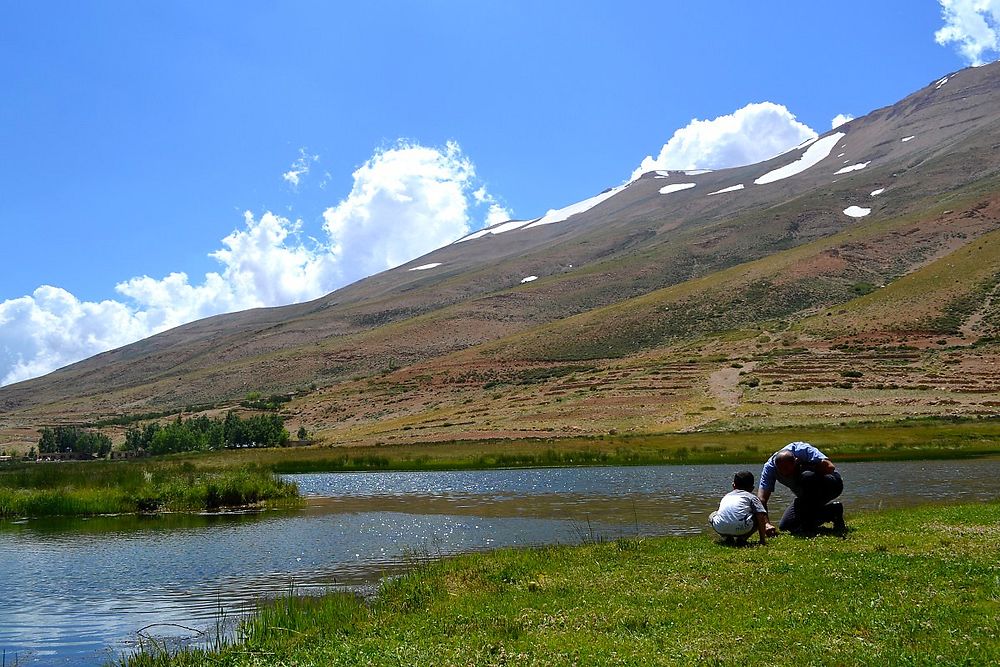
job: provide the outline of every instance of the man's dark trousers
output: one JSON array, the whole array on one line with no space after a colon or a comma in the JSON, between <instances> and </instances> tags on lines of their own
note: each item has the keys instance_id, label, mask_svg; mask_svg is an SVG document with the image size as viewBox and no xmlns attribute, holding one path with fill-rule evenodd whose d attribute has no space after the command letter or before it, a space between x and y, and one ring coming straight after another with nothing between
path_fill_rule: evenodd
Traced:
<instances>
[{"instance_id":1,"label":"man's dark trousers","mask_svg":"<svg viewBox=\"0 0 1000 667\"><path fill-rule=\"evenodd\" d=\"M786 510L779 524L779 530L791 532L814 532L822 523L834 521L838 509L829 503L843 492L843 483L839 472L835 471L825 475L810 471L802 471L799 476L799 489L794 500Z\"/></svg>"}]
</instances>

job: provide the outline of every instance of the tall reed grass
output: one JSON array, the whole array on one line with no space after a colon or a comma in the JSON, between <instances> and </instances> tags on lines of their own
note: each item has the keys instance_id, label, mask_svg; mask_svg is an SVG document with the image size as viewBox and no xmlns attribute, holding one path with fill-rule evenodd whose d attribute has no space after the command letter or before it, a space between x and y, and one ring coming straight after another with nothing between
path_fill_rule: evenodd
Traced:
<instances>
[{"instance_id":1,"label":"tall reed grass","mask_svg":"<svg viewBox=\"0 0 1000 667\"><path fill-rule=\"evenodd\" d=\"M0 517L76 515L170 511L214 510L293 500L299 496L296 484L282 480L270 471L252 467L205 471L189 463L84 462L67 463L28 464L0 472Z\"/></svg>"},{"instance_id":2,"label":"tall reed grass","mask_svg":"<svg viewBox=\"0 0 1000 667\"><path fill-rule=\"evenodd\" d=\"M220 615L214 631L199 633L208 639L200 645L172 649L166 642L150 636L140 637L136 650L120 657L117 664L123 667L148 667L226 664L234 658L232 651L237 651L239 655L266 657L276 651L286 652L291 649L306 650L317 641L329 641L356 631L370 616L370 610L359 596L345 592L333 592L320 596L298 596L291 590L288 595L263 602L249 615L239 621L234 631L226 632L225 619Z\"/></svg>"}]
</instances>

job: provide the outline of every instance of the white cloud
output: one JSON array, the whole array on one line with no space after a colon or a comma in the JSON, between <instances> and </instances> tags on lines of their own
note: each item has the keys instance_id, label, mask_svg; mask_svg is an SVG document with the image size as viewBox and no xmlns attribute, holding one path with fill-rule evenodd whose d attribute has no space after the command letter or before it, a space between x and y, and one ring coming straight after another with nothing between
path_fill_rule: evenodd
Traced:
<instances>
[{"instance_id":1,"label":"white cloud","mask_svg":"<svg viewBox=\"0 0 1000 667\"><path fill-rule=\"evenodd\" d=\"M36 376L104 350L110 349L135 340L146 334L145 326L126 305L115 301L81 302L66 290L46 285L38 288L30 295L0 303L0 384L6 384Z\"/></svg>"},{"instance_id":2,"label":"white cloud","mask_svg":"<svg viewBox=\"0 0 1000 667\"><path fill-rule=\"evenodd\" d=\"M440 149L404 143L378 151L354 173L354 186L347 197L324 212L326 238L319 241L300 238L301 223L267 211L257 219L251 212L244 213L244 226L222 239L222 247L209 254L222 265L195 285L183 271L158 279L143 275L121 282L115 288L125 301L84 302L62 288L41 286L30 295L0 303L0 385L28 379L92 355L209 315L255 307L281 305L315 298L362 277L402 264L469 233L474 215L491 221L506 211L476 180L474 165L454 142Z\"/></svg>"},{"instance_id":3,"label":"white cloud","mask_svg":"<svg viewBox=\"0 0 1000 667\"><path fill-rule=\"evenodd\" d=\"M498 201L495 197L488 193L484 185L472 193L476 202L481 205L488 205L488 210L484 227L488 227L508 221L513 218L513 212Z\"/></svg>"},{"instance_id":4,"label":"white cloud","mask_svg":"<svg viewBox=\"0 0 1000 667\"><path fill-rule=\"evenodd\" d=\"M660 169L677 170L718 169L756 163L768 159L817 136L816 132L802 123L784 106L769 102L749 104L733 113L710 120L692 120L687 126L676 131L662 149L657 157L647 156L632 174L632 180L644 173Z\"/></svg>"},{"instance_id":5,"label":"white cloud","mask_svg":"<svg viewBox=\"0 0 1000 667\"><path fill-rule=\"evenodd\" d=\"M510 210L499 204L494 202L489 205L489 207L485 222L485 226L488 227L505 222L512 219L512 214Z\"/></svg>"},{"instance_id":6,"label":"white cloud","mask_svg":"<svg viewBox=\"0 0 1000 667\"><path fill-rule=\"evenodd\" d=\"M831 129L835 129L848 122L854 120L854 116L847 114L838 114L832 119L831 124Z\"/></svg>"},{"instance_id":7,"label":"white cloud","mask_svg":"<svg viewBox=\"0 0 1000 667\"><path fill-rule=\"evenodd\" d=\"M419 255L447 244L470 231L469 194L475 199L474 166L455 143L449 142L443 150L403 143L390 150L380 151L354 172L354 185L347 198L323 212L324 226L330 240L330 253L334 257L341 285L403 263Z\"/></svg>"},{"instance_id":8,"label":"white cloud","mask_svg":"<svg viewBox=\"0 0 1000 667\"><path fill-rule=\"evenodd\" d=\"M309 155L308 150L304 147L299 149L299 156L292 164L289 171L283 173L282 178L291 185L293 189L297 189L300 183L302 178L310 173L310 163L315 162L319 160L319 155ZM325 185L321 183L321 188Z\"/></svg>"},{"instance_id":9,"label":"white cloud","mask_svg":"<svg viewBox=\"0 0 1000 667\"><path fill-rule=\"evenodd\" d=\"M954 43L959 53L972 65L978 66L996 59L1000 53L1000 0L939 0L945 25L935 33L935 41L942 46Z\"/></svg>"}]
</instances>

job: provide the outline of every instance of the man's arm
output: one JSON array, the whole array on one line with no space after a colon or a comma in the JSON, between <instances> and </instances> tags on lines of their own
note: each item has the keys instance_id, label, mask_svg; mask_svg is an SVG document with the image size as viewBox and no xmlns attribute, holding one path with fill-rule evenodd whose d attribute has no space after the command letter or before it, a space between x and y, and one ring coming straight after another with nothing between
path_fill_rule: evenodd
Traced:
<instances>
[{"instance_id":1,"label":"man's arm","mask_svg":"<svg viewBox=\"0 0 1000 667\"><path fill-rule=\"evenodd\" d=\"M812 470L819 474L825 475L834 472L835 466L823 452L814 446L806 442L798 441L787 446L796 454L796 458L803 462L807 467L807 469Z\"/></svg>"}]
</instances>

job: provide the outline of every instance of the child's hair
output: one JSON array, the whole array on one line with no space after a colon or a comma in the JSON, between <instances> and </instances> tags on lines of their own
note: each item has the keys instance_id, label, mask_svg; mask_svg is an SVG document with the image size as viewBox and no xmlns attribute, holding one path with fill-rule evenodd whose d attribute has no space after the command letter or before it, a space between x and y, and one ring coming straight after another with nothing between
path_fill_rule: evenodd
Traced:
<instances>
[{"instance_id":1,"label":"child's hair","mask_svg":"<svg viewBox=\"0 0 1000 667\"><path fill-rule=\"evenodd\" d=\"M739 490L752 491L754 486L754 477L752 473L748 471L742 471L734 474L733 483L734 487Z\"/></svg>"}]
</instances>

